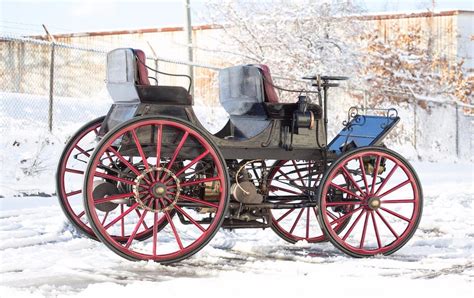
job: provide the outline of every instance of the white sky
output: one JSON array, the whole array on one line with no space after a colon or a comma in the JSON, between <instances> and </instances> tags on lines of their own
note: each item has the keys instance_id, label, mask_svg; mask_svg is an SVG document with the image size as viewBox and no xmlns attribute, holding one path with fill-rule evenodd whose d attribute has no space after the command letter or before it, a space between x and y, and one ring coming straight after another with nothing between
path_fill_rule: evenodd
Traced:
<instances>
[{"instance_id":1,"label":"white sky","mask_svg":"<svg viewBox=\"0 0 474 298\"><path fill-rule=\"evenodd\" d=\"M109 0L67 0L59 1L47 0L0 0L0 33L31 35L38 34L45 34L40 24L46 24L51 33L61 33L142 28L147 28L173 26L182 26L184 22L184 0L123 0L119 1ZM424 10L431 8L431 0L355 0L365 6L369 12ZM474 0L436 0L436 10L458 9L465 10L474 10ZM206 23L203 17L207 15L205 0L191 0L193 15L193 24L200 23Z\"/></svg>"}]
</instances>

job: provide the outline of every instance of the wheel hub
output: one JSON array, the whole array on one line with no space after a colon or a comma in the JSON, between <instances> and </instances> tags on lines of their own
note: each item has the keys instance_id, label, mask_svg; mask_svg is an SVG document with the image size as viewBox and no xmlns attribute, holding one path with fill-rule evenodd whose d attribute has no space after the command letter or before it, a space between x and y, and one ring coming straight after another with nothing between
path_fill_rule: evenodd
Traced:
<instances>
[{"instance_id":1,"label":"wheel hub","mask_svg":"<svg viewBox=\"0 0 474 298\"><path fill-rule=\"evenodd\" d=\"M149 192L151 193L149 194L157 198L161 198L165 197L167 189L166 185L164 183L160 182L156 182L152 187L151 186Z\"/></svg>"},{"instance_id":2,"label":"wheel hub","mask_svg":"<svg viewBox=\"0 0 474 298\"><path fill-rule=\"evenodd\" d=\"M367 200L367 207L372 210L376 210L381 206L381 202L380 198L376 197L372 197Z\"/></svg>"},{"instance_id":3,"label":"wheel hub","mask_svg":"<svg viewBox=\"0 0 474 298\"><path fill-rule=\"evenodd\" d=\"M135 185L133 187L134 198L141 208L155 213L160 212L169 211L175 208L175 206L179 198L181 190L180 185L180 181L172 171L162 167L150 167L149 169L142 171L140 175L136 177L134 181Z\"/></svg>"}]
</instances>

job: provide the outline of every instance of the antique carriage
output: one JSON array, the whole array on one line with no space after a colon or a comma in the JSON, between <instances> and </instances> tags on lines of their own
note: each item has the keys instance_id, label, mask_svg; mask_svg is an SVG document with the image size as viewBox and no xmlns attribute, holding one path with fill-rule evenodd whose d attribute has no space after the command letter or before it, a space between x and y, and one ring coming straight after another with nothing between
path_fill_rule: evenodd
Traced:
<instances>
[{"instance_id":1,"label":"antique carriage","mask_svg":"<svg viewBox=\"0 0 474 298\"><path fill-rule=\"evenodd\" d=\"M306 78L314 88L315 101L300 93L294 103L280 103L268 68L264 65L243 65L222 69L219 74L220 102L229 115L228 123L218 132L212 135L202 127L193 110L193 100L188 89L176 86L162 86L156 81L151 85L143 51L131 49L116 49L107 55L107 87L114 102L107 115L87 123L69 140L61 157L57 173L57 190L60 203L67 217L78 230L91 238L100 240L116 253L130 260L151 260L163 263L172 263L189 257L208 243L219 229L270 228L280 237L292 243L303 241L314 243L328 240L344 252L355 257L391 254L401 248L414 234L422 214L422 189L416 174L411 165L400 155L384 147L382 141L399 120L395 110L371 111L351 109L349 118L341 131L331 142L327 142L327 108L328 90L345 77L314 76Z\"/></svg>"}]
</instances>

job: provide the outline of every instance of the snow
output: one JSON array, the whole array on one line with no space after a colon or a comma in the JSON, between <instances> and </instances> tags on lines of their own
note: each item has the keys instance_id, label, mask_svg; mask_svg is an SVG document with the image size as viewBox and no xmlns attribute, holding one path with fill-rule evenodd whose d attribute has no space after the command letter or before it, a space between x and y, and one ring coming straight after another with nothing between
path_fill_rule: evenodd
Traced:
<instances>
[{"instance_id":1,"label":"snow","mask_svg":"<svg viewBox=\"0 0 474 298\"><path fill-rule=\"evenodd\" d=\"M53 131L49 133L47 129L48 117L47 113L49 102L48 96L20 93L0 92L0 133L1 137L0 142L0 164L3 168L0 178L0 196L45 195L52 195L55 191L54 177L59 158L69 137L86 123L107 113L112 103L107 94L100 94L95 98L90 99L59 97L55 97L53 109ZM203 126L213 133L217 132L226 124L227 115L221 107L216 107L201 105L193 107L197 116Z\"/></svg>"},{"instance_id":2,"label":"snow","mask_svg":"<svg viewBox=\"0 0 474 298\"><path fill-rule=\"evenodd\" d=\"M329 243L292 245L281 240L270 230L256 230L220 231L204 249L189 259L173 265L165 266L150 262L131 262L117 256L102 244L79 236L65 219L55 197L0 197L0 297L66 297L135 296L155 292L159 295L205 297L240 297L244 295L260 296L265 295L281 297L299 295L331 294L336 296L371 297L429 296L434 297L472 297L474 238L472 216L473 212L474 178L473 164L469 162L456 163L446 162L433 163L423 162L414 162L424 188L424 213L417 233L401 250L391 256L379 256L367 259L357 259L349 257L340 252Z\"/></svg>"},{"instance_id":3,"label":"snow","mask_svg":"<svg viewBox=\"0 0 474 298\"><path fill-rule=\"evenodd\" d=\"M393 134L403 136L389 141L390 147L412 158L412 162L420 177L424 190L424 213L417 233L403 248L391 256L379 256L367 259L357 259L346 256L329 243L313 244L301 243L294 245L285 242L270 230L258 230L220 231L206 247L194 256L177 264L166 266L150 262L131 262L119 257L102 244L80 236L67 221L54 195L54 172L66 139L84 123L106 113L111 102L99 97L93 105L81 99L61 98L56 102L56 121L52 133L46 133L45 117L38 114L48 102L46 97L11 93L1 96L0 121L2 125L0 145L0 161L2 168L0 176L0 297L67 297L136 296L154 293L163 296L224 297L261 296L265 295L281 297L325 295L359 297L398 297L402 296L461 297L472 297L474 238L473 226L474 168L472 161L450 157L449 151L437 151L430 142L416 152L409 142L400 142L408 133L403 128L404 122L410 123L410 113L401 109L402 124ZM221 108L199 106L194 109L205 127L216 130L226 122ZM331 134L336 133L350 104L343 100L331 101L330 111L338 116L330 119ZM428 129L437 121L452 114L440 109L425 116L436 118L423 124ZM419 154L429 156L436 162L418 161ZM420 146L426 140L434 141L429 135L421 135Z\"/></svg>"}]
</instances>

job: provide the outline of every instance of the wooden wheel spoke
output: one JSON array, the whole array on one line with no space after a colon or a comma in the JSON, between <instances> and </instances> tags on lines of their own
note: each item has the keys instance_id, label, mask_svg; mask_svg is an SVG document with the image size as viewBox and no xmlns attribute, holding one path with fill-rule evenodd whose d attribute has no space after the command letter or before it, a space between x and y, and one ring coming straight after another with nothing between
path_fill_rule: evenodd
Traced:
<instances>
[{"instance_id":1,"label":"wooden wheel spoke","mask_svg":"<svg viewBox=\"0 0 474 298\"><path fill-rule=\"evenodd\" d=\"M326 206L330 207L333 206L345 206L349 205L350 206L357 205L361 205L362 202L358 201L339 201L337 202L330 202L326 203Z\"/></svg>"},{"instance_id":2,"label":"wooden wheel spoke","mask_svg":"<svg viewBox=\"0 0 474 298\"><path fill-rule=\"evenodd\" d=\"M408 203L414 203L417 201L413 199L401 199L399 200L382 200L381 203L383 204L385 204L389 203L387 204Z\"/></svg>"},{"instance_id":3,"label":"wooden wheel spoke","mask_svg":"<svg viewBox=\"0 0 474 298\"><path fill-rule=\"evenodd\" d=\"M67 172L77 174L83 175L84 173L84 171L73 169L69 168L65 168L65 172Z\"/></svg>"},{"instance_id":4,"label":"wooden wheel spoke","mask_svg":"<svg viewBox=\"0 0 474 298\"><path fill-rule=\"evenodd\" d=\"M75 148L87 157L90 157L90 154L78 145L76 143Z\"/></svg>"},{"instance_id":5,"label":"wooden wheel spoke","mask_svg":"<svg viewBox=\"0 0 474 298\"><path fill-rule=\"evenodd\" d=\"M134 196L134 193L132 192L128 193L120 194L99 198L94 198L94 204L96 205L108 202L115 200L124 198L128 198Z\"/></svg>"},{"instance_id":6,"label":"wooden wheel spoke","mask_svg":"<svg viewBox=\"0 0 474 298\"><path fill-rule=\"evenodd\" d=\"M178 245L181 250L185 248L184 247L182 243L179 235L176 228L168 211L164 211L166 218L171 227L175 238ZM160 199L160 202L164 205L165 205L162 199Z\"/></svg>"},{"instance_id":7,"label":"wooden wheel spoke","mask_svg":"<svg viewBox=\"0 0 474 298\"><path fill-rule=\"evenodd\" d=\"M286 212L275 221L280 222L282 220L295 210L295 208L293 208L291 209Z\"/></svg>"},{"instance_id":8,"label":"wooden wheel spoke","mask_svg":"<svg viewBox=\"0 0 474 298\"><path fill-rule=\"evenodd\" d=\"M292 194L299 195L303 194L302 192L298 192L288 189L278 186L272 186L270 187L272 192L276 191L275 190L275 189L281 191Z\"/></svg>"},{"instance_id":9,"label":"wooden wheel spoke","mask_svg":"<svg viewBox=\"0 0 474 298\"><path fill-rule=\"evenodd\" d=\"M408 218L398 213L383 207L380 207L380 209L390 214L403 220L407 222L411 222L412 221Z\"/></svg>"},{"instance_id":10,"label":"wooden wheel spoke","mask_svg":"<svg viewBox=\"0 0 474 298\"><path fill-rule=\"evenodd\" d=\"M158 230L158 213L156 212L154 213L153 226L153 240L152 238L153 245L152 250L153 256L156 256L157 251L157 247L158 235L157 236ZM157 209L158 207L158 202L156 199L154 202L154 208Z\"/></svg>"},{"instance_id":11,"label":"wooden wheel spoke","mask_svg":"<svg viewBox=\"0 0 474 298\"><path fill-rule=\"evenodd\" d=\"M353 178L352 176L346 168L345 166L342 166L342 171L344 174L349 180L352 184L354 186L355 186L360 193L361 195L365 193L364 192Z\"/></svg>"},{"instance_id":12,"label":"wooden wheel spoke","mask_svg":"<svg viewBox=\"0 0 474 298\"><path fill-rule=\"evenodd\" d=\"M348 213L347 213L340 217L336 219L329 223L331 225L335 224L339 224L343 221L347 219L347 218L351 216L356 212L362 208L362 206L359 206L359 207L355 209Z\"/></svg>"},{"instance_id":13,"label":"wooden wheel spoke","mask_svg":"<svg viewBox=\"0 0 474 298\"><path fill-rule=\"evenodd\" d=\"M408 184L409 182L410 184L410 180L408 178L407 180L395 186L389 190L380 195L379 194L379 198L381 198L391 193Z\"/></svg>"},{"instance_id":14,"label":"wooden wheel spoke","mask_svg":"<svg viewBox=\"0 0 474 298\"><path fill-rule=\"evenodd\" d=\"M199 161L203 159L205 156L209 154L209 150L205 150L205 152L204 152L194 159L187 165L177 172L176 171L175 176L179 177L181 175L187 170ZM165 184L171 180L171 178L165 182Z\"/></svg>"},{"instance_id":15,"label":"wooden wheel spoke","mask_svg":"<svg viewBox=\"0 0 474 298\"><path fill-rule=\"evenodd\" d=\"M334 220L338 219L337 217L328 210L326 210L326 214ZM313 207L315 214L316 218L317 216L317 212L315 207Z\"/></svg>"},{"instance_id":16,"label":"wooden wheel spoke","mask_svg":"<svg viewBox=\"0 0 474 298\"><path fill-rule=\"evenodd\" d=\"M197 222L186 212L180 207L177 205L175 205L176 210L184 216L190 221L198 228L203 232L207 231L206 230L202 225Z\"/></svg>"},{"instance_id":17,"label":"wooden wheel spoke","mask_svg":"<svg viewBox=\"0 0 474 298\"><path fill-rule=\"evenodd\" d=\"M331 183L330 185L335 188L341 191L347 193L345 194L349 194L349 195L359 199L359 200L363 200L363 198L362 197L347 189L336 184L332 182Z\"/></svg>"},{"instance_id":18,"label":"wooden wheel spoke","mask_svg":"<svg viewBox=\"0 0 474 298\"><path fill-rule=\"evenodd\" d=\"M139 204L137 203L135 203L125 211L121 211L121 214L114 219L110 222L104 227L105 230L109 229L109 228L120 220L121 220L123 224L123 218L139 206ZM123 210L123 204L121 204L121 210Z\"/></svg>"},{"instance_id":19,"label":"wooden wheel spoke","mask_svg":"<svg viewBox=\"0 0 474 298\"><path fill-rule=\"evenodd\" d=\"M212 177L206 178L180 183L181 188L182 187L199 184L202 183L216 181L222 179L218 176L214 176L216 177ZM173 188L177 187L175 186L177 185L171 185L168 187Z\"/></svg>"},{"instance_id":20,"label":"wooden wheel spoke","mask_svg":"<svg viewBox=\"0 0 474 298\"><path fill-rule=\"evenodd\" d=\"M76 191L72 191L68 193L66 193L66 197L75 196L73 195L81 194L82 192L82 190L74 190Z\"/></svg>"},{"instance_id":21,"label":"wooden wheel spoke","mask_svg":"<svg viewBox=\"0 0 474 298\"><path fill-rule=\"evenodd\" d=\"M108 211L107 211L104 216L101 222L102 227L105 223L108 216L110 212Z\"/></svg>"},{"instance_id":22,"label":"wooden wheel spoke","mask_svg":"<svg viewBox=\"0 0 474 298\"><path fill-rule=\"evenodd\" d=\"M362 216L366 211L362 209L362 210L356 219L349 228L345 234L342 238L345 241L351 233L359 221Z\"/></svg>"},{"instance_id":23,"label":"wooden wheel spoke","mask_svg":"<svg viewBox=\"0 0 474 298\"><path fill-rule=\"evenodd\" d=\"M191 197L184 195L180 194L179 197L180 198L184 200L193 202L201 204L205 206L211 207L213 208L217 208L220 206L213 203L202 200L197 198Z\"/></svg>"},{"instance_id":24,"label":"wooden wheel spoke","mask_svg":"<svg viewBox=\"0 0 474 298\"><path fill-rule=\"evenodd\" d=\"M308 208L310 207L306 208L307 211L306 216L306 239L309 239L310 222L310 208Z\"/></svg>"},{"instance_id":25,"label":"wooden wheel spoke","mask_svg":"<svg viewBox=\"0 0 474 298\"><path fill-rule=\"evenodd\" d=\"M135 185L135 182L133 181L118 177L107 174L100 172L96 172L95 171L94 176L102 178L116 181L131 185Z\"/></svg>"},{"instance_id":26,"label":"wooden wheel spoke","mask_svg":"<svg viewBox=\"0 0 474 298\"><path fill-rule=\"evenodd\" d=\"M156 167L160 167L161 163L161 155L162 139L162 135L163 127L160 123L158 126L157 124L157 133L156 140L157 138L156 147Z\"/></svg>"},{"instance_id":27,"label":"wooden wheel spoke","mask_svg":"<svg viewBox=\"0 0 474 298\"><path fill-rule=\"evenodd\" d=\"M306 186L302 177L300 171L297 166L294 160L292 160L292 163L295 169L300 181L301 181L303 187L305 187Z\"/></svg>"},{"instance_id":28,"label":"wooden wheel spoke","mask_svg":"<svg viewBox=\"0 0 474 298\"><path fill-rule=\"evenodd\" d=\"M378 216L379 216L386 226L391 232L396 239L399 239L399 236L393 228L383 216L383 215L377 210L375 211Z\"/></svg>"},{"instance_id":29,"label":"wooden wheel spoke","mask_svg":"<svg viewBox=\"0 0 474 298\"><path fill-rule=\"evenodd\" d=\"M132 129L131 131L132 137L133 139L140 156L142 160L146 170L150 170L150 167L141 145L136 132L135 129ZM150 175L152 179L153 182L155 179L154 175Z\"/></svg>"},{"instance_id":30,"label":"wooden wheel spoke","mask_svg":"<svg viewBox=\"0 0 474 298\"><path fill-rule=\"evenodd\" d=\"M367 194L369 191L369 189L367 180L366 173L362 157L360 157L358 158L359 162L359 166L361 171L366 192Z\"/></svg>"},{"instance_id":31,"label":"wooden wheel spoke","mask_svg":"<svg viewBox=\"0 0 474 298\"><path fill-rule=\"evenodd\" d=\"M145 230L148 230L149 229L148 226L145 221L142 221L142 226L143 226ZM137 215L140 217L142 216L142 213L137 209L139 208L135 209ZM154 200L150 200L148 204L147 204L150 208L151 206L151 205L153 201Z\"/></svg>"},{"instance_id":32,"label":"wooden wheel spoke","mask_svg":"<svg viewBox=\"0 0 474 298\"><path fill-rule=\"evenodd\" d=\"M397 163L391 170L380 186L378 188L375 193L375 196L377 196L386 184L390 179L398 167Z\"/></svg>"},{"instance_id":33,"label":"wooden wheel spoke","mask_svg":"<svg viewBox=\"0 0 474 298\"><path fill-rule=\"evenodd\" d=\"M134 228L134 229L128 238L128 240L126 244L125 245L126 248L129 248L135 238L140 226L141 226L144 221L144 217L145 218L148 211L148 210L145 209L143 213L141 215L137 223ZM138 211L137 209L134 210Z\"/></svg>"},{"instance_id":34,"label":"wooden wheel spoke","mask_svg":"<svg viewBox=\"0 0 474 298\"><path fill-rule=\"evenodd\" d=\"M371 187L370 194L373 194L378 174L379 167L381 158L379 154L376 159L375 166L373 170L373 178Z\"/></svg>"},{"instance_id":35,"label":"wooden wheel spoke","mask_svg":"<svg viewBox=\"0 0 474 298\"><path fill-rule=\"evenodd\" d=\"M366 214L363 229L361 237L360 242L359 248L362 249L365 241L366 234L368 222L369 212L366 212Z\"/></svg>"},{"instance_id":36,"label":"wooden wheel spoke","mask_svg":"<svg viewBox=\"0 0 474 298\"><path fill-rule=\"evenodd\" d=\"M174 163L178 155L182 148L188 137L189 133L190 132L186 131L181 139L181 140L176 148L172 157L170 161L167 166L167 169L170 170L171 170L172 166Z\"/></svg>"},{"instance_id":37,"label":"wooden wheel spoke","mask_svg":"<svg viewBox=\"0 0 474 298\"><path fill-rule=\"evenodd\" d=\"M380 248L382 247L378 229L375 218L374 213L372 210L370 213L372 219L374 230L375 233L378 246L378 248Z\"/></svg>"},{"instance_id":38,"label":"wooden wheel spoke","mask_svg":"<svg viewBox=\"0 0 474 298\"><path fill-rule=\"evenodd\" d=\"M112 152L125 166L126 166L135 174L138 176L139 175L141 175L141 172L134 166L121 154L111 146L105 150Z\"/></svg>"},{"instance_id":39,"label":"wooden wheel spoke","mask_svg":"<svg viewBox=\"0 0 474 298\"><path fill-rule=\"evenodd\" d=\"M294 229L296 228L297 224L299 221L301 217L304 210L304 208L301 208L301 210L298 214L296 219L293 224L290 230L290 233L293 233Z\"/></svg>"}]
</instances>

